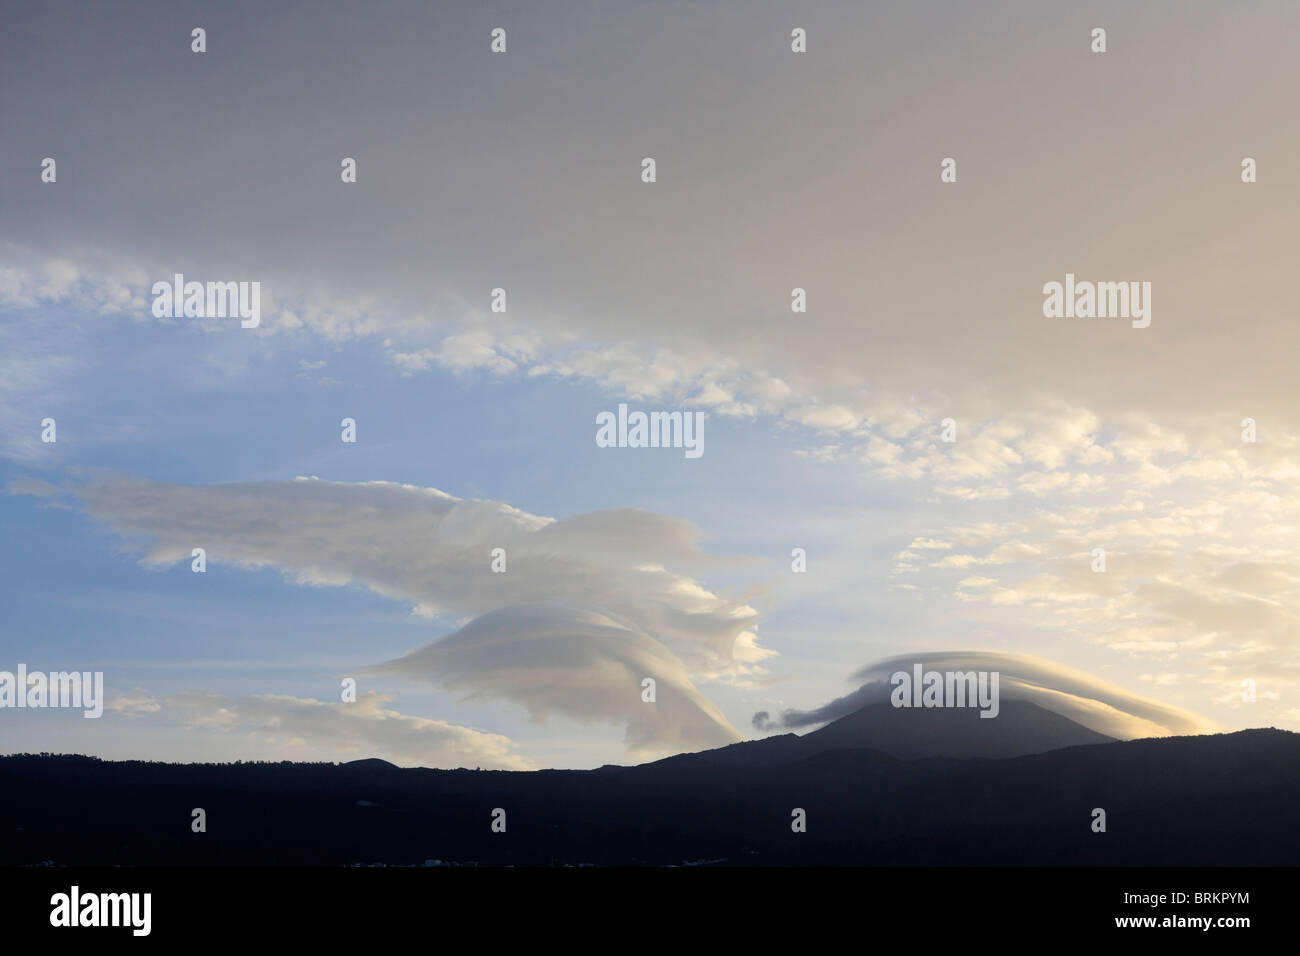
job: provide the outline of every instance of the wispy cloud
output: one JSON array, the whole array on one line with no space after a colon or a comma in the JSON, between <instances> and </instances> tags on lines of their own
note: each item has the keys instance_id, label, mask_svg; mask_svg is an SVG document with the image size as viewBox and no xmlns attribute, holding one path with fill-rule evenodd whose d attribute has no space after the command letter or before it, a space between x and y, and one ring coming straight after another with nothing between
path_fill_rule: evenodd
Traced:
<instances>
[{"instance_id":1,"label":"wispy cloud","mask_svg":"<svg viewBox=\"0 0 1300 956\"><path fill-rule=\"evenodd\" d=\"M106 710L121 717L143 720L154 726L179 726L198 736L213 734L245 736L249 752L275 755L280 759L351 760L359 754L375 756L403 765L445 768L484 766L494 769L527 770L532 764L516 754L513 742L503 735L479 731L441 721L403 714L385 706L393 698L375 693L361 693L354 702L329 703L284 695L253 695L237 697L195 692L154 696L138 690L109 701Z\"/></svg>"}]
</instances>

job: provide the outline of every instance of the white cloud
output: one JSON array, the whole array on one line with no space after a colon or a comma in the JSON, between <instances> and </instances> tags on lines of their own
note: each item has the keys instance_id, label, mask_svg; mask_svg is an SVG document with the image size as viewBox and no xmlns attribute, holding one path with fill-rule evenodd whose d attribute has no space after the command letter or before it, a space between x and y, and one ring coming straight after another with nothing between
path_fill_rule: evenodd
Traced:
<instances>
[{"instance_id":1,"label":"white cloud","mask_svg":"<svg viewBox=\"0 0 1300 956\"><path fill-rule=\"evenodd\" d=\"M154 697L140 691L109 701L106 710L127 717L142 718L159 725L176 724L198 734L214 733L246 736L248 751L262 753L264 759L325 760L347 761L362 756L381 758L400 765L446 768L485 766L492 769L527 770L532 766L516 754L509 738L440 721L403 714L383 706L393 698L375 693L359 693L355 702L328 703L284 695L252 695L234 698L210 693L187 692Z\"/></svg>"},{"instance_id":2,"label":"white cloud","mask_svg":"<svg viewBox=\"0 0 1300 956\"><path fill-rule=\"evenodd\" d=\"M538 721L556 713L585 722L599 721L624 724L628 751L639 756L656 756L734 743L742 737L718 710L693 687L680 660L655 639L606 614L584 608L556 604L511 606L479 616L455 633L370 670L376 673L424 679L451 691L505 699L521 704ZM657 700L648 703L642 699L642 680L654 679Z\"/></svg>"},{"instance_id":3,"label":"white cloud","mask_svg":"<svg viewBox=\"0 0 1300 956\"><path fill-rule=\"evenodd\" d=\"M1069 667L1028 655L981 651L928 652L895 656L860 669L852 677L865 683L858 691L813 711L790 711L783 715L783 726L797 729L832 720L868 704L888 700L890 675L899 670L909 671L918 663L926 670L949 671L996 671L999 675L999 693L1002 699L1025 700L1064 716L1097 732L1122 739L1215 732L1214 724L1186 711L1143 697Z\"/></svg>"},{"instance_id":4,"label":"white cloud","mask_svg":"<svg viewBox=\"0 0 1300 956\"><path fill-rule=\"evenodd\" d=\"M461 689L515 700L538 717L550 712L626 724L628 744L638 751L689 744L708 746L737 739L735 730L691 685L691 677L741 682L758 672L765 651L754 643L757 612L745 603L718 596L673 567L700 560L694 527L680 519L633 509L591 513L558 520L532 515L502 503L455 498L436 489L381 482L350 484L313 479L192 487L103 474L82 485L54 489L45 483L14 483L12 492L70 499L144 550L144 562L159 566L189 560L197 541L206 549L208 564L280 568L302 584L318 586L362 585L429 615L445 613L476 618L459 631L413 656L398 670ZM639 682L644 676L663 681L660 704L641 704ZM562 664L525 666L526 649L543 648ZM495 547L505 550L506 573L490 570ZM428 665L455 660L454 677Z\"/></svg>"}]
</instances>

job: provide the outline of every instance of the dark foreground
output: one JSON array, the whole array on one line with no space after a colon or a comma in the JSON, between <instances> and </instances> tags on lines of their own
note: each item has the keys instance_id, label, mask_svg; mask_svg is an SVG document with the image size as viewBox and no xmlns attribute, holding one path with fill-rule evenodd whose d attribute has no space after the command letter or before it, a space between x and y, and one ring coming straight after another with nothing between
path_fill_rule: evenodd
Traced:
<instances>
[{"instance_id":1,"label":"dark foreground","mask_svg":"<svg viewBox=\"0 0 1300 956\"><path fill-rule=\"evenodd\" d=\"M0 758L0 865L339 865L369 863L416 866L432 860L475 865L644 865L779 866L783 865L1036 866L1291 866L1300 861L1300 735L1276 730L1252 730L1232 734L1095 744L1006 759L900 760L872 750L834 750L785 760L768 753L761 765L726 765L705 755L688 755L637 767L531 772L401 769L374 759L346 764L175 764L101 761L86 757L20 755ZM194 808L206 810L207 832L191 832ZM806 833L791 832L793 809L806 811ZM1093 832L1093 809L1106 810L1106 833ZM493 810L505 810L505 832L492 832Z\"/></svg>"}]
</instances>

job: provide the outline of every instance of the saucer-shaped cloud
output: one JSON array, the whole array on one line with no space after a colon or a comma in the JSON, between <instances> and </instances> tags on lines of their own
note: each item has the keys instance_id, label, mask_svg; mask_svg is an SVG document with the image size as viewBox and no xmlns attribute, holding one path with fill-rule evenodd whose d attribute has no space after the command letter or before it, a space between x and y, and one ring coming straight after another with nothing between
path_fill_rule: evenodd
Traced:
<instances>
[{"instance_id":1,"label":"saucer-shaped cloud","mask_svg":"<svg viewBox=\"0 0 1300 956\"><path fill-rule=\"evenodd\" d=\"M719 711L694 688L690 676L716 678L751 672L762 655L753 630L757 612L744 603L711 593L691 577L669 567L706 560L696 547L696 529L683 519L634 509L603 511L558 520L529 514L504 503L459 499L436 489L382 482L345 483L308 479L205 486L170 484L112 475L96 475L84 484L59 488L37 481L14 482L11 491L73 502L132 541L139 541L146 563L164 565L190 561L193 547L205 548L207 562L282 569L301 583L319 586L361 585L386 596L409 602L422 615L453 614L471 621L455 633L387 666L389 673L426 679L446 688L516 701L539 719L551 714L623 724L631 751L649 753L722 745L741 738ZM657 702L641 702L641 680L657 681Z\"/></svg>"},{"instance_id":2,"label":"saucer-shaped cloud","mask_svg":"<svg viewBox=\"0 0 1300 956\"><path fill-rule=\"evenodd\" d=\"M927 671L995 671L999 673L999 693L1002 698L1025 700L1066 717L1094 731L1120 739L1210 733L1216 730L1212 724L1188 712L1138 695L1074 669L1028 655L978 651L916 653L888 658L858 670L851 678L866 682L853 692L810 711L787 710L774 722L764 714L756 715L755 726L761 729L797 729L829 722L868 705L889 700L891 675L899 671L911 672L918 663Z\"/></svg>"},{"instance_id":3,"label":"saucer-shaped cloud","mask_svg":"<svg viewBox=\"0 0 1300 956\"><path fill-rule=\"evenodd\" d=\"M344 483L311 478L218 485L180 485L114 475L98 475L85 485L57 488L37 482L14 483L12 491L50 497L64 492L79 499L84 509L128 538L141 539L147 564L167 565L190 560L193 547L204 547L208 562L283 569L308 585L362 585L388 597L411 602L418 613L473 616L506 606L559 600L601 609L661 642L690 669L724 674L733 664L737 641L751 646L757 613L744 603L718 596L669 566L704 560L696 545L697 529L684 519L630 508L588 513L559 520L530 514L500 502L460 499L433 488L384 482ZM494 549L500 549L506 573L492 573Z\"/></svg>"},{"instance_id":4,"label":"saucer-shaped cloud","mask_svg":"<svg viewBox=\"0 0 1300 956\"><path fill-rule=\"evenodd\" d=\"M450 690L520 702L536 720L555 713L579 720L624 723L628 750L639 755L669 753L726 745L742 738L716 707L693 687L680 661L658 641L610 615L586 608L552 604L510 606L478 617L453 634L375 668L371 672L426 680ZM655 700L645 701L643 681L654 680Z\"/></svg>"}]
</instances>

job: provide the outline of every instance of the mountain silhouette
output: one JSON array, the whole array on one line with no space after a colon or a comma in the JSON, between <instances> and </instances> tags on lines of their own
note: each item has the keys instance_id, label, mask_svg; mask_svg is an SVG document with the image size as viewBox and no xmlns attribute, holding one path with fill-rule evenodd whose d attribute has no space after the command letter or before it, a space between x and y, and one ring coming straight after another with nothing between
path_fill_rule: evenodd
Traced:
<instances>
[{"instance_id":1,"label":"mountain silhouette","mask_svg":"<svg viewBox=\"0 0 1300 956\"><path fill-rule=\"evenodd\" d=\"M872 703L805 735L783 734L692 754L670 757L660 763L682 762L734 766L760 766L778 764L837 750L872 750L903 760L930 758L1003 758L1039 753L1073 746L1114 742L1114 738L1093 731L1072 720L1028 701L1004 699L995 718L981 718L977 708L897 708L888 702Z\"/></svg>"},{"instance_id":2,"label":"mountain silhouette","mask_svg":"<svg viewBox=\"0 0 1300 956\"><path fill-rule=\"evenodd\" d=\"M897 708L888 703L873 704L849 714L803 737L804 747L822 751L859 747L878 750L902 759L933 757L965 758L970 757L1004 758L1045 752L1071 746L1114 742L1113 738L1091 730L1063 716L1027 701L1002 699L997 717L981 718L979 709L955 707L921 708Z\"/></svg>"},{"instance_id":3,"label":"mountain silhouette","mask_svg":"<svg viewBox=\"0 0 1300 956\"><path fill-rule=\"evenodd\" d=\"M861 743L882 744L887 715L868 708L803 737L789 734L631 767L520 772L399 768L380 760L327 763L166 764L52 755L0 756L0 864L185 865L261 864L338 865L369 863L418 866L428 859L463 865L767 865L958 865L1289 866L1300 858L1300 735L1270 728L1225 734L1079 744L1011 757L988 757L991 747L1038 747L1058 733L1074 741L1078 726L1045 719L1040 708L1004 705L1005 729L990 731L952 723L956 737L944 742L936 730L907 730L894 749L928 756L908 760ZM191 832L191 810L206 810L208 832ZM506 832L490 829L497 808L506 813ZM804 833L790 826L798 809L807 817ZM1098 809L1105 812L1106 831L1093 829Z\"/></svg>"}]
</instances>

